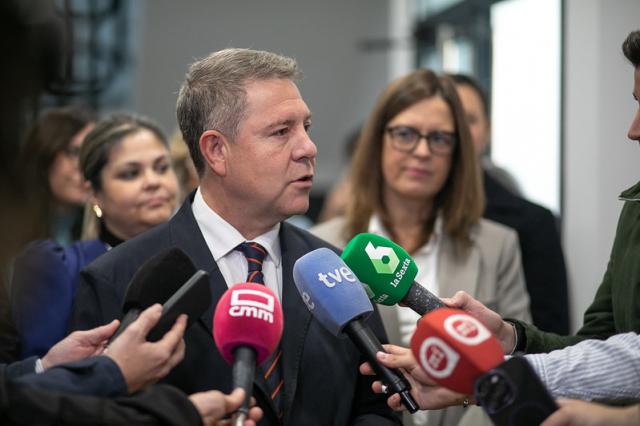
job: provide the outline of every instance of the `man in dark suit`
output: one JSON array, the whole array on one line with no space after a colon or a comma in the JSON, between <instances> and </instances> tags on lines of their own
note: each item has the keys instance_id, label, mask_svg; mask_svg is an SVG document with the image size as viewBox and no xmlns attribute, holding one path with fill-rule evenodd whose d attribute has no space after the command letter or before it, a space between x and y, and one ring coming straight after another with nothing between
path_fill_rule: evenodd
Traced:
<instances>
[{"instance_id":1,"label":"man in dark suit","mask_svg":"<svg viewBox=\"0 0 640 426\"><path fill-rule=\"evenodd\" d=\"M564 335L569 334L569 311L566 267L555 217L548 209L533 203L517 195L517 185L508 174L489 162L484 156L489 144L490 133L489 108L487 96L475 80L465 75L450 75L455 84L466 114L476 153L482 165L486 203L484 217L512 228L518 235L526 284L530 299L530 306L533 322L539 329Z\"/></svg>"},{"instance_id":2,"label":"man in dark suit","mask_svg":"<svg viewBox=\"0 0 640 426\"><path fill-rule=\"evenodd\" d=\"M168 376L168 381L188 393L215 388L228 393L231 385L231 370L219 354L212 337L213 308L224 292L235 283L253 280L256 276L253 264L260 264L260 280L281 299L284 315L284 331L280 346L281 354L268 361L273 368L266 368L254 382L254 395L264 412L263 425L387 425L400 423L383 399L371 392L371 379L358 374L360 354L350 341L333 337L311 315L294 286L292 270L295 261L310 251L329 244L285 222L286 217L306 212L315 168L316 147L309 137L310 112L294 82L300 73L294 60L267 52L242 49L226 49L212 54L191 66L178 98L177 112L179 124L202 183L170 221L113 249L84 270L78 286L72 323L75 328L87 328L121 316L121 303L126 285L137 268L151 255L170 246L178 246L190 256L197 267L209 272L213 305L185 335L186 359ZM386 340L380 318L376 313L368 322L381 340ZM248 243L264 257L258 261L246 251Z\"/></svg>"}]
</instances>

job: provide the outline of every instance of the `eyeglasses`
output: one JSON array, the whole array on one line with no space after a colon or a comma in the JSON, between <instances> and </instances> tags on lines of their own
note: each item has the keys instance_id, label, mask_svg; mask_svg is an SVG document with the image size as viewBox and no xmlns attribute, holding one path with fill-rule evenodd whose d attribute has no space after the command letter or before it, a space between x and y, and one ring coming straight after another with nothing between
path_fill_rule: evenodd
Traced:
<instances>
[{"instance_id":1,"label":"eyeglasses","mask_svg":"<svg viewBox=\"0 0 640 426\"><path fill-rule=\"evenodd\" d=\"M443 131L432 131L426 134L422 134L415 128L408 126L397 126L384 129L389 135L391 140L392 146L399 151L407 153L413 152L421 139L426 139L430 151L436 155L449 155L453 152L457 139L455 133Z\"/></svg>"}]
</instances>

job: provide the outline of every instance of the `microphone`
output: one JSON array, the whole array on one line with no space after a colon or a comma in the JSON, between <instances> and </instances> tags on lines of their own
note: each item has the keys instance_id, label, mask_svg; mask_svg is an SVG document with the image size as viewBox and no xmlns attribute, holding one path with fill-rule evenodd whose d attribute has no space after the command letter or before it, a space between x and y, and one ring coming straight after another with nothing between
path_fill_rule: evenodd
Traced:
<instances>
[{"instance_id":1,"label":"microphone","mask_svg":"<svg viewBox=\"0 0 640 426\"><path fill-rule=\"evenodd\" d=\"M283 314L280 302L275 294L268 288L263 285L251 283L241 283L233 286L226 291L220 299L215 310L213 322L213 336L217 347L222 357L232 366L232 383L233 389L240 387L245 390L245 400L239 409L234 424L242 425L248 414L256 366L262 364L276 349L281 339L283 328Z\"/></svg>"},{"instance_id":2,"label":"microphone","mask_svg":"<svg viewBox=\"0 0 640 426\"><path fill-rule=\"evenodd\" d=\"M439 308L427 314L418 321L417 328L411 340L411 349L415 358L428 376L438 384L454 391L468 395L473 393L474 383L478 377L500 364L504 359L504 354L499 342L479 320L461 310L448 308Z\"/></svg>"},{"instance_id":3,"label":"microphone","mask_svg":"<svg viewBox=\"0 0 640 426\"><path fill-rule=\"evenodd\" d=\"M123 304L123 311L124 315L118 328L109 341L109 344L128 327L131 323L135 321L143 310L156 303L164 303L187 281L196 273L196 269L191 260L182 250L176 247L172 247L157 254L145 261L135 273L130 282L125 293ZM193 320L190 315L189 321Z\"/></svg>"},{"instance_id":4,"label":"microphone","mask_svg":"<svg viewBox=\"0 0 640 426\"><path fill-rule=\"evenodd\" d=\"M376 336L364 321L373 311L373 307L361 283L356 276L336 254L327 248L320 248L306 254L295 262L293 270L294 282L305 304L316 319L331 333L336 336L347 335L365 356L376 373L392 393L399 393L404 406L412 413L418 411L418 406L410 393L410 385L401 373L378 363L375 353L384 349Z\"/></svg>"},{"instance_id":5,"label":"microphone","mask_svg":"<svg viewBox=\"0 0 640 426\"><path fill-rule=\"evenodd\" d=\"M414 261L404 249L390 240L371 233L362 233L355 236L346 246L341 256L344 261L365 285L365 289L370 298L379 304L392 305L401 302L421 316L437 308L445 307L444 303L435 295L415 281L418 269Z\"/></svg>"},{"instance_id":6,"label":"microphone","mask_svg":"<svg viewBox=\"0 0 640 426\"><path fill-rule=\"evenodd\" d=\"M497 426L535 426L540 424L558 408L555 402L542 382L526 359L522 357L512 357L490 371L481 376L476 380L474 388L474 395L478 403Z\"/></svg>"}]
</instances>

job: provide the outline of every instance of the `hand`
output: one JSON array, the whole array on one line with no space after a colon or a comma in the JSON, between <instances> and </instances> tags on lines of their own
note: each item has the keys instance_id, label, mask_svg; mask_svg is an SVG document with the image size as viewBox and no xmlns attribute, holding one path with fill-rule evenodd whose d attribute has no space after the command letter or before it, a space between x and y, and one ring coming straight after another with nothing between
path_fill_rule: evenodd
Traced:
<instances>
[{"instance_id":1,"label":"hand","mask_svg":"<svg viewBox=\"0 0 640 426\"><path fill-rule=\"evenodd\" d=\"M465 311L481 321L491 332L499 340L505 354L511 353L514 348L516 340L515 331L511 324L503 320L501 316L488 308L464 291L459 291L451 298L442 298L443 302L450 307L460 309Z\"/></svg>"},{"instance_id":2,"label":"hand","mask_svg":"<svg viewBox=\"0 0 640 426\"><path fill-rule=\"evenodd\" d=\"M170 372L172 368L184 358L185 345L182 339L186 326L187 320L186 315L181 315L172 327L161 340L153 343L146 340L147 334L159 320L163 309L159 304L155 304L141 313L140 317L135 321L111 343L104 354L113 359L120 369L127 383L128 391L132 393L160 379Z\"/></svg>"},{"instance_id":3,"label":"hand","mask_svg":"<svg viewBox=\"0 0 640 426\"><path fill-rule=\"evenodd\" d=\"M640 424L640 406L636 405L625 407L610 407L598 404L575 400L558 400L559 409L546 419L541 426L629 426Z\"/></svg>"},{"instance_id":4,"label":"hand","mask_svg":"<svg viewBox=\"0 0 640 426\"><path fill-rule=\"evenodd\" d=\"M221 426L231 423L227 420L221 420L225 415L230 414L237 410L244 400L245 394L244 389L236 388L230 395L226 395L218 391L203 392L190 395L189 398L200 414L204 426ZM255 426L262 417L262 410L255 406L250 409L248 417L244 424L246 426ZM252 405L256 401L252 399Z\"/></svg>"},{"instance_id":5,"label":"hand","mask_svg":"<svg viewBox=\"0 0 640 426\"><path fill-rule=\"evenodd\" d=\"M53 346L41 360L43 368L47 369L57 365L81 360L91 356L100 355L103 351L108 340L118 328L119 322L117 319L108 324L90 330L73 332L65 338Z\"/></svg>"},{"instance_id":6,"label":"hand","mask_svg":"<svg viewBox=\"0 0 640 426\"><path fill-rule=\"evenodd\" d=\"M416 361L410 349L388 344L383 346L387 353L381 352L377 352L377 358L380 363L390 368L399 369L410 383L412 388L410 392L421 409L425 410L430 409L440 409L455 405L461 405L465 396L461 394L451 391L438 385L429 378ZM398 394L393 394L387 400L388 405L396 411L401 411L405 409ZM365 363L360 366L360 373L367 375L376 375L369 363ZM383 393L381 381L375 381L372 386L375 393Z\"/></svg>"}]
</instances>

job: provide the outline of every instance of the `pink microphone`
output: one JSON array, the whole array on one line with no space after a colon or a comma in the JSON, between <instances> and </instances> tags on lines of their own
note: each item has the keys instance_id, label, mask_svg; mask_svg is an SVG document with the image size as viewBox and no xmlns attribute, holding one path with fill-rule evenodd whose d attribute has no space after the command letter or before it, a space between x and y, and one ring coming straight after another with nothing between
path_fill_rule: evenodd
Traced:
<instances>
[{"instance_id":1,"label":"pink microphone","mask_svg":"<svg viewBox=\"0 0 640 426\"><path fill-rule=\"evenodd\" d=\"M499 342L486 327L479 320L463 311L449 308L439 308L428 313L419 320L416 330L411 340L411 349L416 359L422 368L430 378L440 385L457 392L467 394L473 393L474 382L479 376L500 364L505 358Z\"/></svg>"},{"instance_id":2,"label":"pink microphone","mask_svg":"<svg viewBox=\"0 0 640 426\"><path fill-rule=\"evenodd\" d=\"M281 339L283 327L283 315L281 305L276 295L269 289L263 285L251 283L243 283L234 285L223 294L218 303L215 312L213 322L213 336L217 347L222 356L228 363L233 365L232 374L232 388L242 387L246 394L245 401L238 411L245 417L248 413L256 366L262 364L276 349Z\"/></svg>"}]
</instances>

